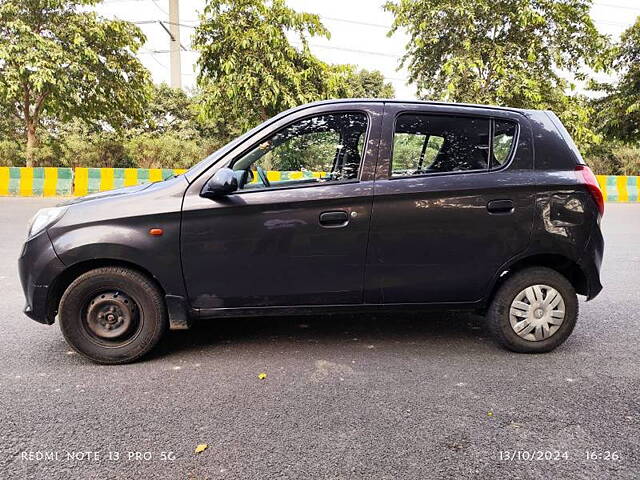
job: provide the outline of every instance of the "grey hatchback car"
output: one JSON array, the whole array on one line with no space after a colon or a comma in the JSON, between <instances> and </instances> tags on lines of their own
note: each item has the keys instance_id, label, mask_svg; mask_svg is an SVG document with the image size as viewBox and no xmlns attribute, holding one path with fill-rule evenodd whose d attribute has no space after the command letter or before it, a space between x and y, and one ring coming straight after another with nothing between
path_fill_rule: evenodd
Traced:
<instances>
[{"instance_id":1,"label":"grey hatchback car","mask_svg":"<svg viewBox=\"0 0 640 480\"><path fill-rule=\"evenodd\" d=\"M441 309L471 310L484 313L497 342L516 352L548 352L570 337L578 316L578 294L592 300L603 288L598 277L604 248L600 225L605 203L595 178L557 117L551 112L472 105L374 100L338 100L309 104L281 113L212 154L182 175L164 181L93 194L39 212L33 219L18 265L26 300L25 314L49 326L57 319L70 346L93 361L114 364L136 360L154 347L169 328L188 328L194 320L263 315L317 314L366 310Z\"/></svg>"}]
</instances>

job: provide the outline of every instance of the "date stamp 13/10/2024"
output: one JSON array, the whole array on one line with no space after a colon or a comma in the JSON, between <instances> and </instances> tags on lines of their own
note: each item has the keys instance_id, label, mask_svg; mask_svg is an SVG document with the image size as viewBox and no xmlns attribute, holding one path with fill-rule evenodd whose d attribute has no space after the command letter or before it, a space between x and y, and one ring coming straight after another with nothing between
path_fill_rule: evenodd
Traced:
<instances>
[{"instance_id":1,"label":"date stamp 13/10/2024","mask_svg":"<svg viewBox=\"0 0 640 480\"><path fill-rule=\"evenodd\" d=\"M622 461L623 457L619 451L613 450L593 450L587 449L579 451L555 450L500 450L496 458L500 461L558 461L569 460L598 461L605 461L618 462Z\"/></svg>"}]
</instances>

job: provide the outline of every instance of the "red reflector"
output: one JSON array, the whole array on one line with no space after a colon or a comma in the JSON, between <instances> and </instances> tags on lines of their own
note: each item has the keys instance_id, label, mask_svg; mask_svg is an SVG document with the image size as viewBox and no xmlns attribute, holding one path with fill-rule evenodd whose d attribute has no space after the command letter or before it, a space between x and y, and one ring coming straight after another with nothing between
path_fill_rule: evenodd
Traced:
<instances>
[{"instance_id":1,"label":"red reflector","mask_svg":"<svg viewBox=\"0 0 640 480\"><path fill-rule=\"evenodd\" d=\"M163 229L159 228L151 228L148 233L154 236L159 236L163 234Z\"/></svg>"},{"instance_id":2,"label":"red reflector","mask_svg":"<svg viewBox=\"0 0 640 480\"><path fill-rule=\"evenodd\" d=\"M588 166L584 165L578 165L575 169L578 180L585 185L586 185L596 204L601 215L604 215L604 198L596 177Z\"/></svg>"}]
</instances>

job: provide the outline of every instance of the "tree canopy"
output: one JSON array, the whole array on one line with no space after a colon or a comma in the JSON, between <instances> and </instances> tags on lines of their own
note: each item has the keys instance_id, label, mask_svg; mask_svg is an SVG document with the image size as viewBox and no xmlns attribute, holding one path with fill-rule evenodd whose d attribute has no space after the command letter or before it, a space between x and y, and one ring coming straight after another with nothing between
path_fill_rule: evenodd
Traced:
<instances>
[{"instance_id":1,"label":"tree canopy","mask_svg":"<svg viewBox=\"0 0 640 480\"><path fill-rule=\"evenodd\" d=\"M198 84L206 91L205 110L209 117L231 109L243 112L240 117L245 128L267 119L285 109L324 97L337 88L336 75L328 75L328 66L311 54L308 44L308 38L315 35L329 37L329 33L321 23L317 15L297 12L286 6L284 0L209 0L206 6L194 38L194 46L200 52ZM299 45L293 45L289 37L295 37Z\"/></svg>"},{"instance_id":2,"label":"tree canopy","mask_svg":"<svg viewBox=\"0 0 640 480\"><path fill-rule=\"evenodd\" d=\"M342 97L393 98L393 88L379 71L360 70L353 65L331 65L310 53L310 39L330 36L318 16L289 9L285 0L208 0L193 42L199 51L198 88L189 92L149 83L149 73L135 57L146 38L134 24L101 18L91 10L100 0L0 0L0 165L52 165L186 167L254 125L290 107L317 100ZM592 0L389 0L384 7L396 16L391 33L402 28L410 38L403 61L421 98L554 110L560 117L589 161L601 174L637 173L640 166L640 18L612 48L608 38L598 33L589 15ZM609 84L586 83L590 72L612 66L618 78ZM586 97L587 87L604 93L600 98Z\"/></svg>"},{"instance_id":3,"label":"tree canopy","mask_svg":"<svg viewBox=\"0 0 640 480\"><path fill-rule=\"evenodd\" d=\"M614 85L608 85L600 86L609 94L595 102L597 111L596 122L600 127L607 137L633 143L640 144L640 17L638 17L634 25L625 31L621 36L614 65L619 74L619 81Z\"/></svg>"},{"instance_id":4,"label":"tree canopy","mask_svg":"<svg viewBox=\"0 0 640 480\"><path fill-rule=\"evenodd\" d=\"M574 88L573 81L586 79L587 68L602 68L609 47L607 38L598 32L589 15L591 0L397 0L386 3L385 8L395 15L391 33L401 28L406 30L410 39L403 61L408 67L411 81L416 82L419 96L451 101L496 104L516 107L554 109L582 146L595 141L595 134L586 128L583 122L589 115L586 99L578 97L568 97L566 92Z\"/></svg>"},{"instance_id":5,"label":"tree canopy","mask_svg":"<svg viewBox=\"0 0 640 480\"><path fill-rule=\"evenodd\" d=\"M87 11L86 7L95 5L100 0L3 0L0 4L0 102L23 126L27 141L27 164L31 164L35 154L34 150L38 143L37 130L44 118L64 121L80 118L87 122L101 122L113 127L121 126L128 118L143 116L149 88L149 73L134 55L146 38L133 23L101 18L95 12Z\"/></svg>"},{"instance_id":6,"label":"tree canopy","mask_svg":"<svg viewBox=\"0 0 640 480\"><path fill-rule=\"evenodd\" d=\"M345 80L345 97L354 98L392 98L396 95L392 84L387 82L381 72L377 70L369 70L363 69L359 71L352 70Z\"/></svg>"},{"instance_id":7,"label":"tree canopy","mask_svg":"<svg viewBox=\"0 0 640 480\"><path fill-rule=\"evenodd\" d=\"M209 0L202 16L194 38L194 46L200 52L198 84L203 91L204 114L223 136L231 137L289 108L312 101L338 97L393 97L393 88L378 71L358 71L351 65L330 65L320 60L311 53L308 42L311 37L318 36L328 38L329 34L317 15L296 11L286 6L285 0Z\"/></svg>"}]
</instances>

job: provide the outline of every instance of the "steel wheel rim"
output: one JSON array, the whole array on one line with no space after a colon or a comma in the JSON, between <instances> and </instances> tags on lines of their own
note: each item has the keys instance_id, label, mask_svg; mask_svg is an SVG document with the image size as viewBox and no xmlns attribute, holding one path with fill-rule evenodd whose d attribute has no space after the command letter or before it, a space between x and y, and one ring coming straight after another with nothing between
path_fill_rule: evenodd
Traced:
<instances>
[{"instance_id":1,"label":"steel wheel rim","mask_svg":"<svg viewBox=\"0 0 640 480\"><path fill-rule=\"evenodd\" d=\"M558 331L565 319L565 303L561 294L554 288L547 285L537 284L524 289L516 295L510 306L509 318L511 327L518 336L528 341L542 341L548 339Z\"/></svg>"},{"instance_id":2,"label":"steel wheel rim","mask_svg":"<svg viewBox=\"0 0 640 480\"><path fill-rule=\"evenodd\" d=\"M122 291L113 290L96 293L88 300L83 312L83 321L86 333L92 341L106 347L116 347L125 345L136 337L142 326L142 313L136 301Z\"/></svg>"}]
</instances>

